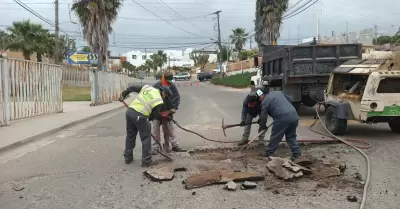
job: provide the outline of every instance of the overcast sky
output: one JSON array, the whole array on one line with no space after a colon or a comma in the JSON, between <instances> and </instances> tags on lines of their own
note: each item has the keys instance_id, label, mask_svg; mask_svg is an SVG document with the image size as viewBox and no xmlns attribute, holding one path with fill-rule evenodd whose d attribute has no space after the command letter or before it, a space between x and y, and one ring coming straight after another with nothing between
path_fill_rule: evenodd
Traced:
<instances>
[{"instance_id":1,"label":"overcast sky","mask_svg":"<svg viewBox=\"0 0 400 209\"><path fill-rule=\"evenodd\" d=\"M110 49L114 55L134 50L143 50L147 48L149 52L158 49L191 47L192 48L203 48L211 44L211 38L216 40L216 15L209 15L215 11L222 10L220 17L222 40L228 43L231 30L237 27L245 28L250 34L254 32L255 0L134 0L152 12L147 11L131 0L124 0L124 4L120 11L118 19L113 26L116 35L110 35ZM396 0L321 0L315 5L295 16L284 20L281 30L281 37L277 44L297 44L298 39L305 38L316 35L317 16L320 15L320 32L322 36L329 35L334 31L338 34L345 33L347 22L349 32L373 27L377 24L379 32L388 33L395 33L400 25L397 14L400 7L400 1ZM33 22L41 23L50 30L55 30L52 27L22 8L12 0L0 0L0 13L2 17L0 21L0 29L4 29L14 21L19 21L23 19L29 19ZM79 26L70 22L68 5L72 3L72 0L60 0L60 27L78 40L78 47L84 45ZM54 0L20 0L42 16L54 22ZM71 13L71 21L77 21L75 14ZM170 24L158 18L155 14L170 22ZM290 5L294 4L299 0L291 0ZM165 2L173 11L161 2ZM185 22L182 17L187 18Z\"/></svg>"}]
</instances>

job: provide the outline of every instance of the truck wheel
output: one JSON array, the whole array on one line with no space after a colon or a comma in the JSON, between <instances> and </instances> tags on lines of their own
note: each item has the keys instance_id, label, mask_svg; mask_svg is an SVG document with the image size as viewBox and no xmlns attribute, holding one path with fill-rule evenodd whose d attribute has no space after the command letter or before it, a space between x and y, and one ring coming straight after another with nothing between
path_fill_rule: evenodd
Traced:
<instances>
[{"instance_id":1,"label":"truck wheel","mask_svg":"<svg viewBox=\"0 0 400 209\"><path fill-rule=\"evenodd\" d=\"M393 132L398 133L400 133L400 119L398 118L397 118L393 120L388 122L389 126Z\"/></svg>"},{"instance_id":2,"label":"truck wheel","mask_svg":"<svg viewBox=\"0 0 400 209\"><path fill-rule=\"evenodd\" d=\"M312 107L316 105L317 103L317 101L313 99L310 95L304 95L301 97L301 101L303 104L304 105L308 107Z\"/></svg>"},{"instance_id":3,"label":"truck wheel","mask_svg":"<svg viewBox=\"0 0 400 209\"><path fill-rule=\"evenodd\" d=\"M346 132L347 124L347 120L345 119L341 119L337 117L337 111L335 107L331 106L330 105L327 109L325 117L325 124L327 128L332 134L337 135L342 135Z\"/></svg>"}]
</instances>

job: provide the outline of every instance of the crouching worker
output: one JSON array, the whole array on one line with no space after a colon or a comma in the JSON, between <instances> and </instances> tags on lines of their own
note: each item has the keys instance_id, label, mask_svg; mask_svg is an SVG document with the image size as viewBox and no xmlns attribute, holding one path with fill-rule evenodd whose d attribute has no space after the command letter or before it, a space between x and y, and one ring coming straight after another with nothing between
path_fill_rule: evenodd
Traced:
<instances>
[{"instance_id":1,"label":"crouching worker","mask_svg":"<svg viewBox=\"0 0 400 209\"><path fill-rule=\"evenodd\" d=\"M251 91L245 98L243 102L240 126L244 126L244 132L242 136L242 140L240 141L238 145L240 146L244 145L248 143L251 130L252 123L254 118L256 118L261 112L261 101L260 101L258 96L255 91ZM265 136L265 132L263 135L259 136L259 140L263 140ZM264 89L260 87L257 88L261 90L262 91L264 91Z\"/></svg>"},{"instance_id":2,"label":"crouching worker","mask_svg":"<svg viewBox=\"0 0 400 209\"><path fill-rule=\"evenodd\" d=\"M124 100L131 92L135 92L139 94L137 96L134 100L128 107L128 109L126 112L126 129L127 133L125 145L125 149L124 153L125 163L128 164L133 161L133 151L136 145L136 137L138 133L141 139L142 147L142 167L147 167L157 164L152 162L151 151L151 125L149 121L153 120L155 118L160 116L161 107L163 103L163 99L169 94L171 94L168 87L163 87L155 88L148 85L142 86L131 86L126 89L122 94L120 100Z\"/></svg>"},{"instance_id":3,"label":"crouching worker","mask_svg":"<svg viewBox=\"0 0 400 209\"><path fill-rule=\"evenodd\" d=\"M280 91L276 91L265 94L262 91L256 90L261 102L260 126L259 131L260 132L267 129L267 123L268 115L273 118L273 124L271 132L270 141L266 151L263 155L264 157L268 157L274 154L279 144L284 136L285 136L287 143L291 149L292 155L292 160L298 159L301 155L301 151L297 139L297 132L296 134L299 118L296 110L292 104L292 100L290 96Z\"/></svg>"}]
</instances>

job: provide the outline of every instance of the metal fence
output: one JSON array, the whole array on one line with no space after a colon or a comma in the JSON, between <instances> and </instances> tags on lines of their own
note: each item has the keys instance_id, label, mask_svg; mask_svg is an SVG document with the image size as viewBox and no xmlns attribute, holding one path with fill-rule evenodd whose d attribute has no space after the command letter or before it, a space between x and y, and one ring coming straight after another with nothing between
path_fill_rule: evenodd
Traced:
<instances>
[{"instance_id":1,"label":"metal fence","mask_svg":"<svg viewBox=\"0 0 400 209\"><path fill-rule=\"evenodd\" d=\"M9 125L10 121L20 119L46 114L53 113L62 112L62 91L61 87L62 71L62 66L14 59L2 58L0 60L0 126Z\"/></svg>"},{"instance_id":2,"label":"metal fence","mask_svg":"<svg viewBox=\"0 0 400 209\"><path fill-rule=\"evenodd\" d=\"M112 72L102 71L96 71L95 73L98 73L98 78L99 100L99 104L104 104L109 103L113 101L117 101L121 94L128 86L129 77L125 74L121 74ZM91 93L91 105L95 105L95 92L94 77L94 72L90 71Z\"/></svg>"},{"instance_id":3,"label":"metal fence","mask_svg":"<svg viewBox=\"0 0 400 209\"><path fill-rule=\"evenodd\" d=\"M64 68L62 74L62 83L63 85L67 85L81 87L90 87L89 72L88 70L79 70L78 68L72 69L68 68Z\"/></svg>"}]
</instances>

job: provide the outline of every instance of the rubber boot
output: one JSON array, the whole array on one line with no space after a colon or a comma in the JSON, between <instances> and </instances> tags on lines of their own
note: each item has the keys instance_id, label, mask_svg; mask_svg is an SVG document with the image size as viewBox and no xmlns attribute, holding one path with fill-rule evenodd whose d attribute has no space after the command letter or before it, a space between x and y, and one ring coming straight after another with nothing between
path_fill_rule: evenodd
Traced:
<instances>
[{"instance_id":1,"label":"rubber boot","mask_svg":"<svg viewBox=\"0 0 400 209\"><path fill-rule=\"evenodd\" d=\"M133 160L133 155L129 155L125 154L124 156L125 160L125 164L130 164Z\"/></svg>"},{"instance_id":2,"label":"rubber boot","mask_svg":"<svg viewBox=\"0 0 400 209\"><path fill-rule=\"evenodd\" d=\"M174 148L173 146L172 151L177 152L186 152L188 151L181 148L178 146L175 147Z\"/></svg>"},{"instance_id":3,"label":"rubber boot","mask_svg":"<svg viewBox=\"0 0 400 209\"><path fill-rule=\"evenodd\" d=\"M149 167L154 166L159 164L156 162L150 161L152 162L146 163L142 162L141 166L144 167Z\"/></svg>"}]
</instances>

